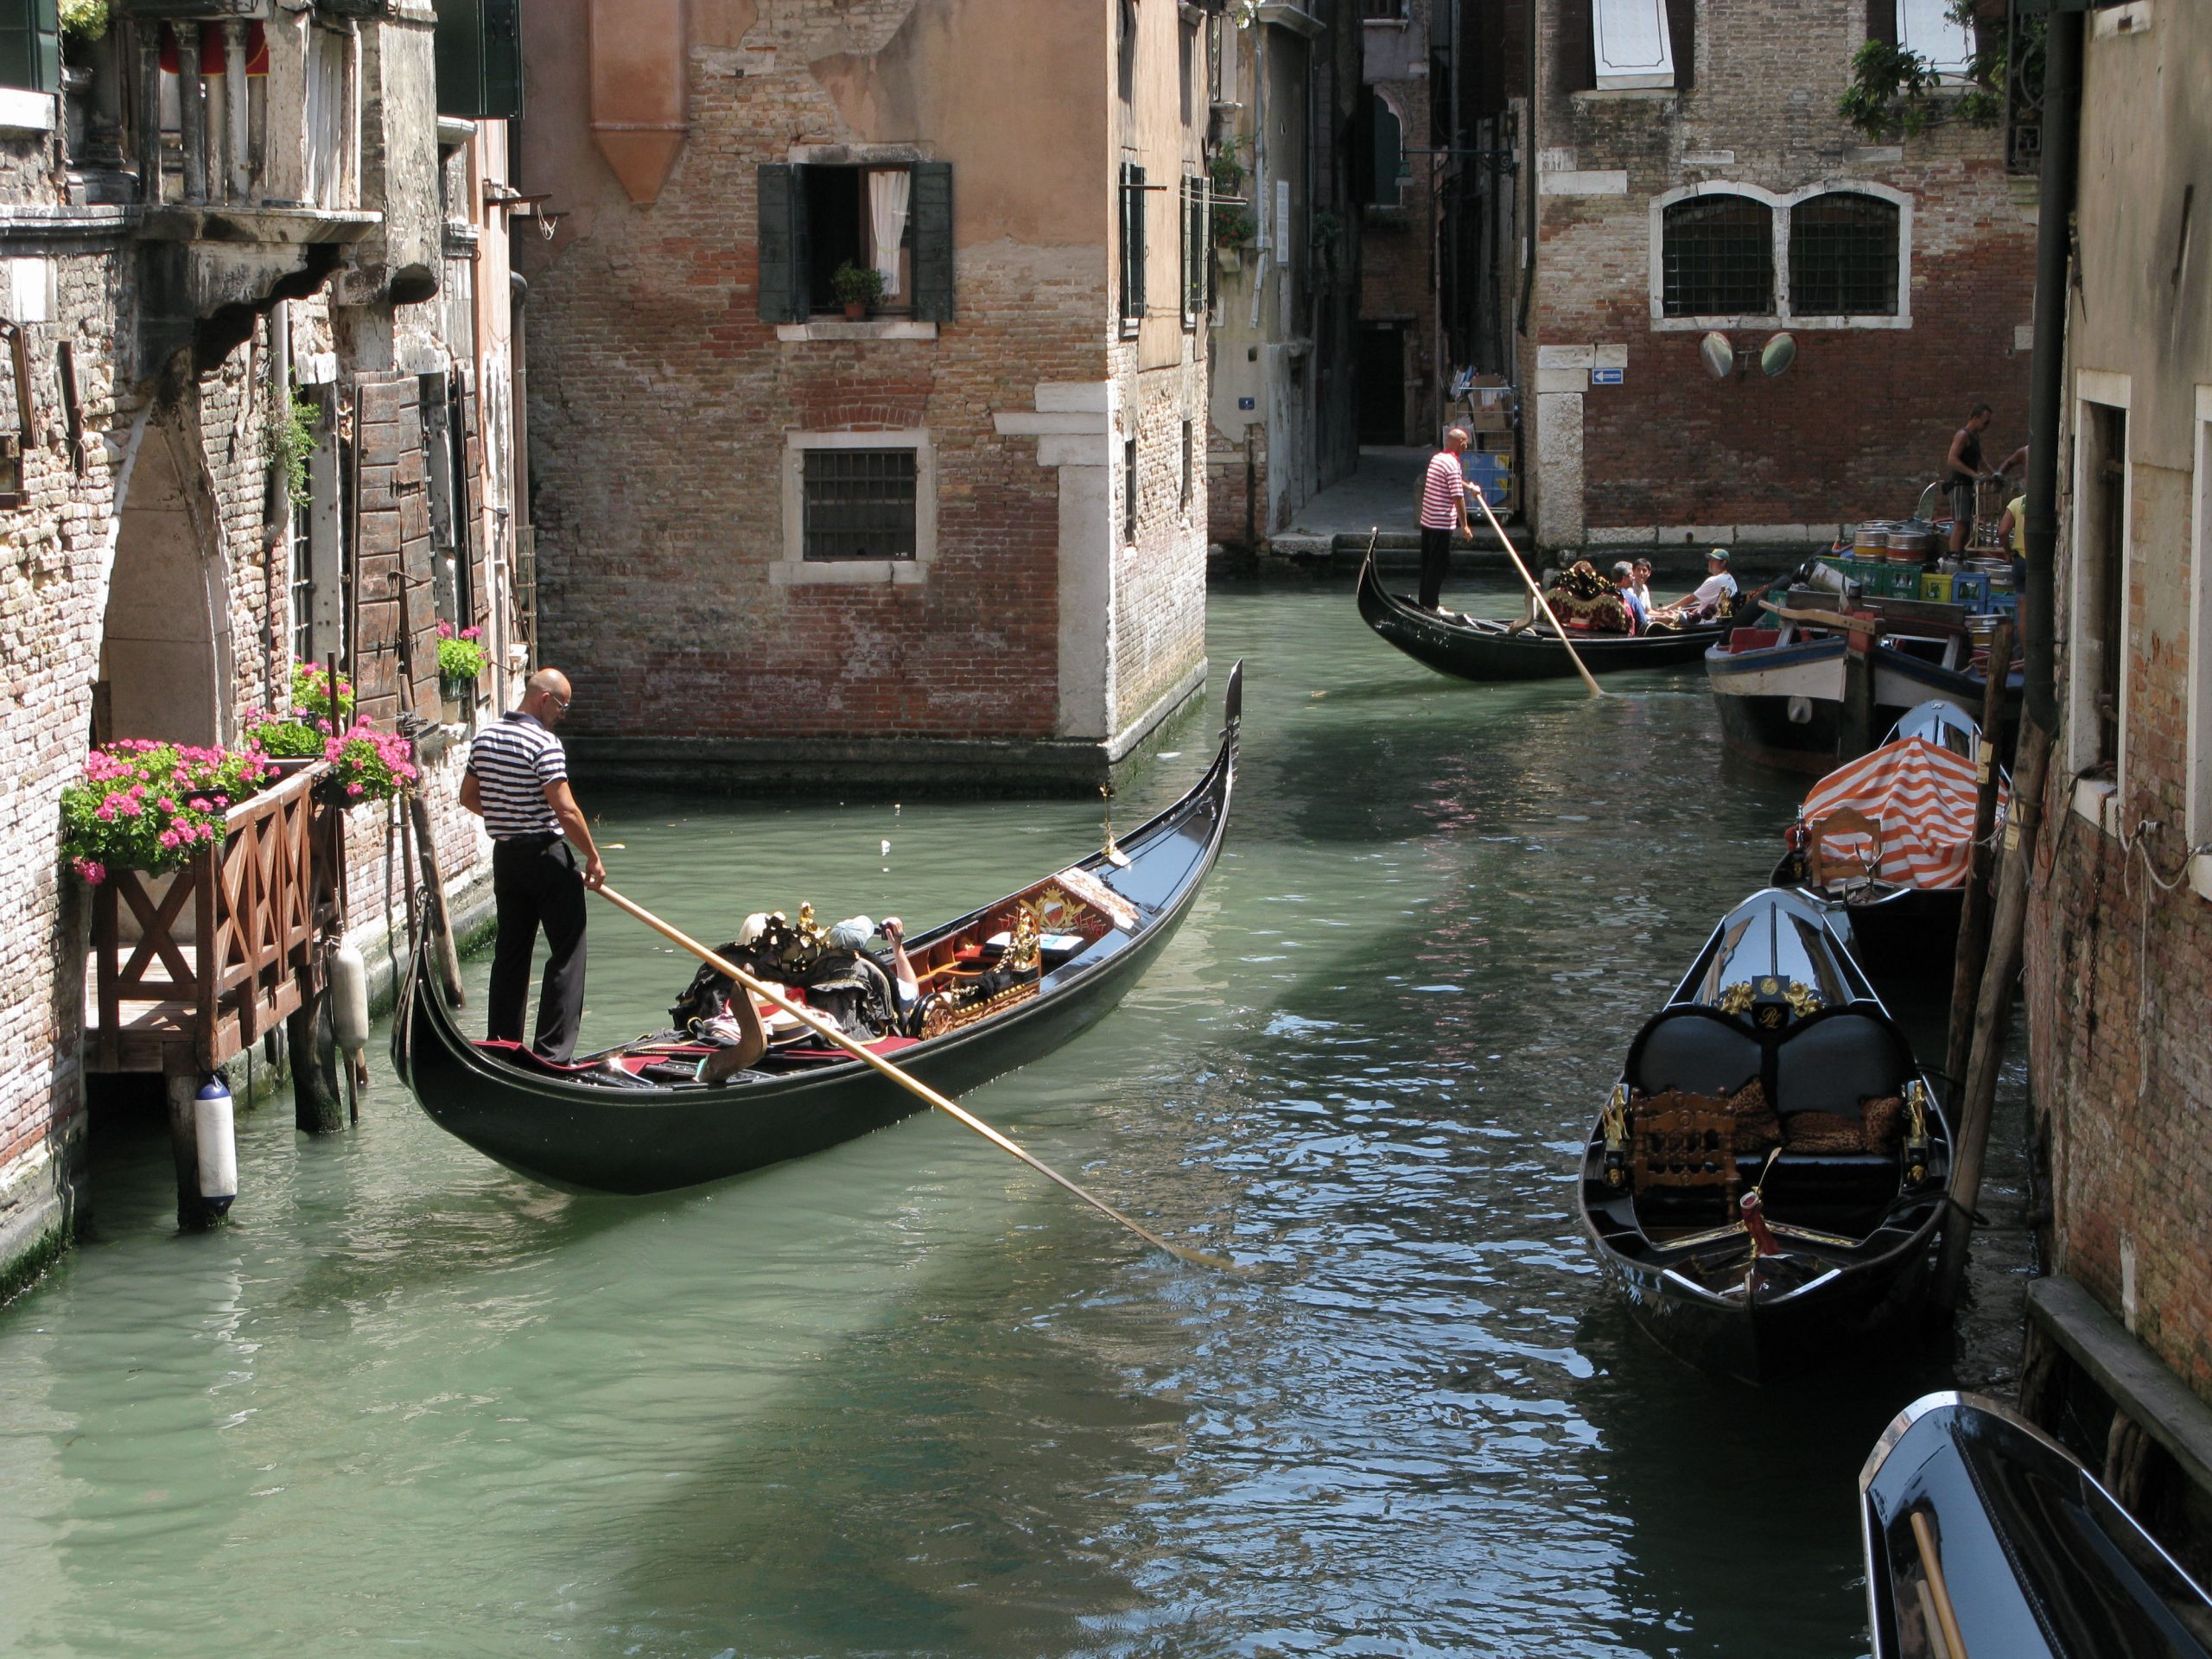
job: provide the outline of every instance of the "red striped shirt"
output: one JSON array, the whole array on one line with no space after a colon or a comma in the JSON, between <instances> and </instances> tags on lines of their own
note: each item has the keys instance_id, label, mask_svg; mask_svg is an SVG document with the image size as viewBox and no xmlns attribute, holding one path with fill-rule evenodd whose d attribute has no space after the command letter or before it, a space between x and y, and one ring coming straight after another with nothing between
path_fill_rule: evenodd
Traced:
<instances>
[{"instance_id":1,"label":"red striped shirt","mask_svg":"<svg viewBox=\"0 0 2212 1659\"><path fill-rule=\"evenodd\" d=\"M1464 479L1457 455L1447 448L1433 454L1426 471L1420 516L1421 526L1432 529L1456 529L1460 523L1465 491Z\"/></svg>"}]
</instances>

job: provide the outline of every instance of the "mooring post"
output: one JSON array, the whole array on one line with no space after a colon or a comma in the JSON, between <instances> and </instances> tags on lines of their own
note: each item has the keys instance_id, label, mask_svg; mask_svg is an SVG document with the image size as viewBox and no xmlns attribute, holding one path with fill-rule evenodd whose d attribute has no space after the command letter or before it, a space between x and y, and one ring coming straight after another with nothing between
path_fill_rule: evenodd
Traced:
<instances>
[{"instance_id":1,"label":"mooring post","mask_svg":"<svg viewBox=\"0 0 2212 1659\"><path fill-rule=\"evenodd\" d=\"M163 1076L167 1109L176 1179L178 1228L184 1231L208 1230L219 1224L222 1212L201 1198L195 1106L200 1079L199 1071L188 1060L181 1070L173 1059Z\"/></svg>"},{"instance_id":2,"label":"mooring post","mask_svg":"<svg viewBox=\"0 0 2212 1659\"><path fill-rule=\"evenodd\" d=\"M1844 686L1839 721L1836 758L1839 762L1853 760L1868 753L1872 747L1875 712L1874 663L1875 638L1872 633L1847 632L1844 666Z\"/></svg>"},{"instance_id":3,"label":"mooring post","mask_svg":"<svg viewBox=\"0 0 2212 1659\"><path fill-rule=\"evenodd\" d=\"M1986 952L1992 904L1992 875L1997 863L1992 847L1999 786L2002 727L2006 675L2001 664L2009 664L2012 635L2010 621L1999 621L1992 637L1981 723L1976 811L1955 961L1954 984L1945 1071L1955 1091L1961 1090L1971 1052L1973 1012L1978 1001L1981 974Z\"/></svg>"},{"instance_id":4,"label":"mooring post","mask_svg":"<svg viewBox=\"0 0 2212 1659\"><path fill-rule=\"evenodd\" d=\"M1970 1057L1955 1118L1951 1205L1944 1225L1942 1255L1934 1294L1937 1306L1948 1310L1957 1306L1970 1246L1972 1217L1979 1191L2015 982L2020 970L2031 871L2041 815L2043 790L2051 742L2050 734L2031 719L2024 723L2006 830L2000 880L1990 930L1990 942L1974 1014Z\"/></svg>"},{"instance_id":5,"label":"mooring post","mask_svg":"<svg viewBox=\"0 0 2212 1659\"><path fill-rule=\"evenodd\" d=\"M465 1006L457 950L447 908L430 813L423 792L418 789L405 791L408 811L420 860L425 900L423 923L429 929L442 988L449 1001L455 1007Z\"/></svg>"},{"instance_id":6,"label":"mooring post","mask_svg":"<svg viewBox=\"0 0 2212 1659\"><path fill-rule=\"evenodd\" d=\"M287 1027L297 1129L310 1134L335 1134L346 1128L347 1116L338 1071L337 1051L328 1017L327 986L312 985L303 990L300 1007L288 1017Z\"/></svg>"}]
</instances>

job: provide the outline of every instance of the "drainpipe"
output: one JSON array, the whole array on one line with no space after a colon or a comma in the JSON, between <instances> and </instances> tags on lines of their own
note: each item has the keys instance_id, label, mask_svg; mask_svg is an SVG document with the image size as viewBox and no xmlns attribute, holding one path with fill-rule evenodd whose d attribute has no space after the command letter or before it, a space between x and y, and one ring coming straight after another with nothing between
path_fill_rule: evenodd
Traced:
<instances>
[{"instance_id":1,"label":"drainpipe","mask_svg":"<svg viewBox=\"0 0 2212 1659\"><path fill-rule=\"evenodd\" d=\"M538 613L537 585L537 565L531 512L528 449L526 306L529 283L519 273L510 272L510 429L512 447L510 477L511 525L509 582L518 590L523 557L529 558L528 629L526 674L537 670L541 620ZM505 712L509 667L504 660L495 680L500 712ZM507 620L518 612L518 592L512 593Z\"/></svg>"},{"instance_id":2,"label":"drainpipe","mask_svg":"<svg viewBox=\"0 0 2212 1659\"><path fill-rule=\"evenodd\" d=\"M2069 307L2069 243L2078 179L2079 111L2082 73L2081 13L2053 10L2048 16L2044 92L2027 486L2024 532L2027 572L2025 616L2024 712L2044 733L2054 733L2058 721L2055 685L2054 613L2058 442L2063 399L2065 328Z\"/></svg>"}]
</instances>

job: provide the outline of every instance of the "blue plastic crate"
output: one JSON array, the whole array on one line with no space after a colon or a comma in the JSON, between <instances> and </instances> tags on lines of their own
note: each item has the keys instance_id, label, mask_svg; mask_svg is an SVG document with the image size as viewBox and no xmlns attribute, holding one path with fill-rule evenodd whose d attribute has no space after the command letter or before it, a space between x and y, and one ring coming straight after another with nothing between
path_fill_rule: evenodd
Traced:
<instances>
[{"instance_id":1,"label":"blue plastic crate","mask_svg":"<svg viewBox=\"0 0 2212 1659\"><path fill-rule=\"evenodd\" d=\"M1961 605L1973 613L1986 613L1991 609L1991 590L1987 575L1977 572L1961 572L1953 577L1953 602Z\"/></svg>"}]
</instances>

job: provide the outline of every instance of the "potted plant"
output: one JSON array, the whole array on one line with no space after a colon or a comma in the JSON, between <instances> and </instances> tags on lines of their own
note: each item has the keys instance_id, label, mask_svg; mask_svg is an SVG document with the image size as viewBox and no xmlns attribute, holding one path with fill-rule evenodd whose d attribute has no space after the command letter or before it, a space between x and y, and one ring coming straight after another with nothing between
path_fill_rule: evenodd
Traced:
<instances>
[{"instance_id":1,"label":"potted plant","mask_svg":"<svg viewBox=\"0 0 2212 1659\"><path fill-rule=\"evenodd\" d=\"M412 742L404 735L378 733L366 721L358 721L349 730L326 738L323 756L332 770L316 786L320 798L345 807L391 798L414 782L418 775L412 756Z\"/></svg>"},{"instance_id":2,"label":"potted plant","mask_svg":"<svg viewBox=\"0 0 2212 1659\"><path fill-rule=\"evenodd\" d=\"M1233 272L1241 269L1241 249L1256 236L1256 222L1248 210L1240 207L1230 207L1215 213L1212 223L1217 262L1224 272Z\"/></svg>"},{"instance_id":3,"label":"potted plant","mask_svg":"<svg viewBox=\"0 0 2212 1659\"><path fill-rule=\"evenodd\" d=\"M473 697L478 680L488 663L488 654L481 644L481 628L474 626L455 632L450 623L442 620L438 623L438 662L446 723L457 724L465 714L467 702Z\"/></svg>"},{"instance_id":4,"label":"potted plant","mask_svg":"<svg viewBox=\"0 0 2212 1659\"><path fill-rule=\"evenodd\" d=\"M81 779L63 788L61 849L79 877L95 886L115 867L163 873L182 867L200 846L222 839L227 810L261 791L275 775L263 753L126 739L106 746L88 756Z\"/></svg>"},{"instance_id":5,"label":"potted plant","mask_svg":"<svg viewBox=\"0 0 2212 1659\"><path fill-rule=\"evenodd\" d=\"M848 320L859 321L866 317L885 292L882 274L872 265L858 265L848 260L838 266L831 276L832 289L842 305Z\"/></svg>"}]
</instances>

